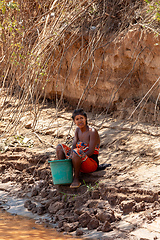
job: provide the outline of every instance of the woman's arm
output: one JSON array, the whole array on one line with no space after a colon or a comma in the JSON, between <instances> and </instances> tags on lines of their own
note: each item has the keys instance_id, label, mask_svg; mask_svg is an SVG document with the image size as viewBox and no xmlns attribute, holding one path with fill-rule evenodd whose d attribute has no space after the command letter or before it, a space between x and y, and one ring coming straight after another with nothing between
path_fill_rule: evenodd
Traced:
<instances>
[{"instance_id":1,"label":"woman's arm","mask_svg":"<svg viewBox=\"0 0 160 240\"><path fill-rule=\"evenodd\" d=\"M86 152L84 153L89 156L93 155L93 154L95 150L96 145L99 144L100 144L100 138L98 133L96 129L92 128L89 130L90 135L89 148L90 149Z\"/></svg>"},{"instance_id":2,"label":"woman's arm","mask_svg":"<svg viewBox=\"0 0 160 240\"><path fill-rule=\"evenodd\" d=\"M76 145L78 141L78 128L76 128L75 133L74 139L72 145L71 149L70 158L72 158L73 149L76 148Z\"/></svg>"}]
</instances>

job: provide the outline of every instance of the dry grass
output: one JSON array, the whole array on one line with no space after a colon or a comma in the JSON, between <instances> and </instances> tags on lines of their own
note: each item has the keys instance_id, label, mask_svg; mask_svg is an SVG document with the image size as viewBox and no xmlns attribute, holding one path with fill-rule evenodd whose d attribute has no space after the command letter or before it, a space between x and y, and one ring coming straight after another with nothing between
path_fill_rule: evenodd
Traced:
<instances>
[{"instance_id":1,"label":"dry grass","mask_svg":"<svg viewBox=\"0 0 160 240\"><path fill-rule=\"evenodd\" d=\"M127 32L135 23L144 24L151 28L158 25L154 17L157 11L156 8L147 14L146 8L149 6L142 0L95 0L91 1L81 0L52 0L48 1L40 0L29 0L13 2L16 5L11 6L12 2L6 1L4 6L1 6L2 11L0 17L1 26L0 31L0 57L1 65L0 69L1 77L0 81L1 87L0 117L5 116L7 109L7 114L10 114L13 127L18 125L20 119L28 108L34 113L34 121L33 128L35 127L42 106L45 101L45 87L50 80L55 75L57 80L62 75L61 68L66 54L75 42L80 41L79 48L68 65L65 76L63 76L65 83L69 77L73 62L79 52L83 53L82 61L77 75L87 66L91 66L91 75L96 66L94 55L96 50L100 48L105 49L121 32ZM59 93L54 91L54 99L57 112L63 105L63 95L64 89ZM89 91L89 79L84 90L77 106L81 106ZM12 101L16 94L16 103L13 108L11 107L9 113L6 102ZM91 86L95 86L99 78L99 74L102 69L100 64L97 76ZM42 102L40 106L39 102L41 98Z\"/></svg>"}]
</instances>

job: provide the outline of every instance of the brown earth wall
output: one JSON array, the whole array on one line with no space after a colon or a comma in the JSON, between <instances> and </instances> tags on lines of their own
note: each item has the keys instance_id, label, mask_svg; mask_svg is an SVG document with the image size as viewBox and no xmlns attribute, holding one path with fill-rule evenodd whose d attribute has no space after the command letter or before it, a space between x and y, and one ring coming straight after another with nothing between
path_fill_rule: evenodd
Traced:
<instances>
[{"instance_id":1,"label":"brown earth wall","mask_svg":"<svg viewBox=\"0 0 160 240\"><path fill-rule=\"evenodd\" d=\"M111 100L112 100L112 107L116 102L121 102L125 99L141 99L146 94L156 81L160 74L159 60L160 54L159 37L157 37L155 33L149 29L138 26L124 34L124 33L105 47L101 47L94 50L94 60L93 56L88 60L87 64L81 65L84 57L85 51L79 51L80 41L79 39L66 53L61 66L61 70L59 75L54 75L54 66L51 67L51 73L53 72L46 87L46 96L51 99L54 99L56 92L59 97L63 94L64 99L68 100L71 104L76 106L80 98L83 107L86 107L90 109L95 108L106 108ZM158 81L153 90L151 96L155 103L159 92Z\"/></svg>"}]
</instances>

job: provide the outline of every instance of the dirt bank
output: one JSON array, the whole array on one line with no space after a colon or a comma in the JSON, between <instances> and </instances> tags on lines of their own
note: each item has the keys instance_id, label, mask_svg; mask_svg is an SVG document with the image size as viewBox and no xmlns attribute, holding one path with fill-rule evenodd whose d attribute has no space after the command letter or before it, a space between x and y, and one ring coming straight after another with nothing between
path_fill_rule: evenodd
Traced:
<instances>
[{"instance_id":1,"label":"dirt bank","mask_svg":"<svg viewBox=\"0 0 160 240\"><path fill-rule=\"evenodd\" d=\"M110 163L112 166L103 171L96 172L89 174L81 174L81 180L82 184L79 189L71 189L67 186L53 185L50 167L48 161L55 157L55 147L60 142L65 142L69 135L71 141L74 131L74 125L71 129L71 113L63 111L59 114L58 118L54 118L55 109L51 108L44 108L41 113L37 126L36 131L32 132L29 112L23 119L23 127L19 128L17 132L14 136L1 139L0 170L0 190L6 192L8 196L13 196L24 200L24 206L27 211L40 218L47 215L58 231L66 232L92 239L150 239L160 239L160 234L159 229L156 224L160 224L160 192L159 187L160 181L159 128L145 124L137 124L119 121L101 116L98 118L92 114L88 114L90 124L95 126L99 131L101 139L101 146L99 159L101 163ZM4 119L1 123L1 132L3 133L7 119ZM52 119L50 128L47 127L49 122Z\"/></svg>"}]
</instances>

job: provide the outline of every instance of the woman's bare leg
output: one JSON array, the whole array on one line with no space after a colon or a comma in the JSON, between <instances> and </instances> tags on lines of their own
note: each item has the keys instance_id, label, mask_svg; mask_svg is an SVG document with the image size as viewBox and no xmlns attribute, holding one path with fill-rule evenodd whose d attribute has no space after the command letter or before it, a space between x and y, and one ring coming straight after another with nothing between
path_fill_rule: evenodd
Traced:
<instances>
[{"instance_id":1,"label":"woman's bare leg","mask_svg":"<svg viewBox=\"0 0 160 240\"><path fill-rule=\"evenodd\" d=\"M59 144L56 148L56 153L58 160L65 159L65 155L63 149Z\"/></svg>"},{"instance_id":2,"label":"woman's bare leg","mask_svg":"<svg viewBox=\"0 0 160 240\"><path fill-rule=\"evenodd\" d=\"M79 187L81 183L80 183L79 179L79 175L81 166L82 160L77 154L73 152L72 161L73 166L74 170L74 176L72 184L70 186L71 188L75 188Z\"/></svg>"}]
</instances>

